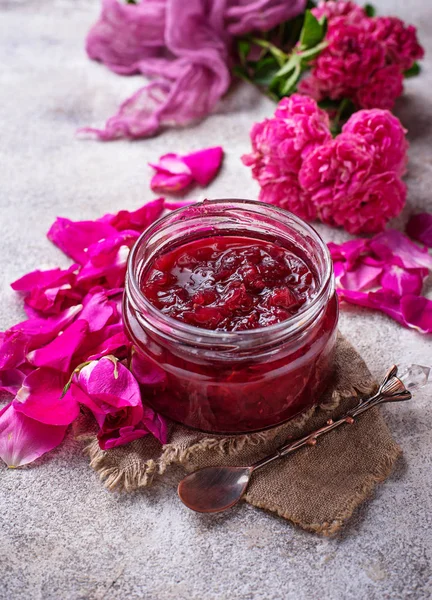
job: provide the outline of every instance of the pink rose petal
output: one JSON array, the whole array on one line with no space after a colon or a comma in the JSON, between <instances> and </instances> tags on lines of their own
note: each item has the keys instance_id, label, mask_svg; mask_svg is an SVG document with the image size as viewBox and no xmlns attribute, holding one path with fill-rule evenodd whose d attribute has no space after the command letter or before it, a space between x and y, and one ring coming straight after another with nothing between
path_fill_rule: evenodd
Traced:
<instances>
[{"instance_id":1,"label":"pink rose petal","mask_svg":"<svg viewBox=\"0 0 432 600\"><path fill-rule=\"evenodd\" d=\"M339 299L345 301L349 303L368 308L372 308L368 293L352 290L342 289L338 289L337 291Z\"/></svg>"},{"instance_id":2,"label":"pink rose petal","mask_svg":"<svg viewBox=\"0 0 432 600\"><path fill-rule=\"evenodd\" d=\"M352 304L372 309L380 310L406 327L406 324L400 309L400 298L392 292L388 290L379 290L375 292L368 292L368 293L342 289L337 291L340 299Z\"/></svg>"},{"instance_id":3,"label":"pink rose petal","mask_svg":"<svg viewBox=\"0 0 432 600\"><path fill-rule=\"evenodd\" d=\"M0 458L10 467L18 467L32 462L47 452L58 446L62 442L68 426L59 426L47 425L34 420L15 410L11 402L0 413Z\"/></svg>"},{"instance_id":4,"label":"pink rose petal","mask_svg":"<svg viewBox=\"0 0 432 600\"><path fill-rule=\"evenodd\" d=\"M27 355L27 360L33 365L37 367L49 367L66 373L70 370L73 357L88 333L88 325L87 321L79 319L67 328L51 342L47 345L31 352Z\"/></svg>"},{"instance_id":5,"label":"pink rose petal","mask_svg":"<svg viewBox=\"0 0 432 600\"><path fill-rule=\"evenodd\" d=\"M74 264L66 270L57 268L45 271L37 270L31 272L25 275L11 284L12 290L23 292L29 292L36 287L44 289L53 287L56 288L64 284L71 284L74 279L74 275L80 266L78 264Z\"/></svg>"},{"instance_id":6,"label":"pink rose petal","mask_svg":"<svg viewBox=\"0 0 432 600\"><path fill-rule=\"evenodd\" d=\"M164 198L158 198L146 203L144 206L132 212L123 209L114 215L106 215L99 220L105 222L106 222L118 231L129 230L135 230L141 233L157 219L160 217L164 209Z\"/></svg>"},{"instance_id":7,"label":"pink rose petal","mask_svg":"<svg viewBox=\"0 0 432 600\"><path fill-rule=\"evenodd\" d=\"M114 235L118 233L116 229L107 223L100 221L79 221L75 222L64 218L58 217L48 232L47 237L67 255L77 262L82 265L88 261L87 250L89 246L99 241Z\"/></svg>"},{"instance_id":8,"label":"pink rose petal","mask_svg":"<svg viewBox=\"0 0 432 600\"><path fill-rule=\"evenodd\" d=\"M342 244L328 243L329 250L333 260L346 260L348 264L346 268L351 269L359 257L368 251L369 245L369 240L360 238L354 240L350 240Z\"/></svg>"},{"instance_id":9,"label":"pink rose petal","mask_svg":"<svg viewBox=\"0 0 432 600\"><path fill-rule=\"evenodd\" d=\"M193 180L192 175L188 174L177 174L173 175L164 173L156 173L152 178L150 184L151 189L156 192L171 192L171 193L180 191L186 188L191 184Z\"/></svg>"},{"instance_id":10,"label":"pink rose petal","mask_svg":"<svg viewBox=\"0 0 432 600\"><path fill-rule=\"evenodd\" d=\"M194 179L203 187L207 186L216 176L220 168L223 156L223 148L219 146L200 150L183 156L183 162L187 165Z\"/></svg>"},{"instance_id":11,"label":"pink rose petal","mask_svg":"<svg viewBox=\"0 0 432 600\"><path fill-rule=\"evenodd\" d=\"M74 398L92 411L100 427L98 435L99 442L101 449L107 449L127 443L146 435L150 432L161 441L167 441L167 428L165 420L148 407L143 407L138 383L130 371L120 363L115 363L108 357L94 361L82 368L80 372L74 376L71 391Z\"/></svg>"},{"instance_id":12,"label":"pink rose petal","mask_svg":"<svg viewBox=\"0 0 432 600\"><path fill-rule=\"evenodd\" d=\"M89 360L96 360L108 355L114 354L119 358L125 358L127 355L127 349L130 347L131 343L127 337L123 330L121 330L106 338L97 345L92 348L91 353L87 358ZM119 327L124 327L121 323Z\"/></svg>"},{"instance_id":13,"label":"pink rose petal","mask_svg":"<svg viewBox=\"0 0 432 600\"><path fill-rule=\"evenodd\" d=\"M13 369L21 365L25 360L29 340L28 336L19 331L8 331L3 334L0 346L0 371Z\"/></svg>"},{"instance_id":14,"label":"pink rose petal","mask_svg":"<svg viewBox=\"0 0 432 600\"><path fill-rule=\"evenodd\" d=\"M102 450L106 450L126 444L141 438L149 434L149 430L139 424L135 425L129 425L119 428L109 429L103 426L102 427L97 436L99 441L99 445Z\"/></svg>"},{"instance_id":15,"label":"pink rose petal","mask_svg":"<svg viewBox=\"0 0 432 600\"><path fill-rule=\"evenodd\" d=\"M412 238L429 247L432 247L432 213L421 213L411 217L407 225L406 230L407 234Z\"/></svg>"},{"instance_id":16,"label":"pink rose petal","mask_svg":"<svg viewBox=\"0 0 432 600\"><path fill-rule=\"evenodd\" d=\"M403 318L408 326L417 330L422 333L432 333L432 301L422 296L410 295L404 295L400 301L400 307Z\"/></svg>"},{"instance_id":17,"label":"pink rose petal","mask_svg":"<svg viewBox=\"0 0 432 600\"><path fill-rule=\"evenodd\" d=\"M129 253L131 248L139 236L138 232L131 230L125 230L107 239L91 245L88 249L88 261L83 267L78 275L77 280L79 284L88 286L101 284L113 287L124 286L124 281Z\"/></svg>"},{"instance_id":18,"label":"pink rose petal","mask_svg":"<svg viewBox=\"0 0 432 600\"><path fill-rule=\"evenodd\" d=\"M370 248L378 257L384 260L390 261L394 256L398 257L399 266L407 268L411 268L424 267L428 269L432 269L432 255L428 253L427 249L421 248L414 243L401 232L394 230L388 230L372 238L370 242Z\"/></svg>"},{"instance_id":19,"label":"pink rose petal","mask_svg":"<svg viewBox=\"0 0 432 600\"><path fill-rule=\"evenodd\" d=\"M55 316L47 318L31 318L15 325L8 331L13 332L19 331L29 339L27 350L32 350L50 342L75 319L82 309L82 305L78 305L70 308Z\"/></svg>"},{"instance_id":20,"label":"pink rose petal","mask_svg":"<svg viewBox=\"0 0 432 600\"><path fill-rule=\"evenodd\" d=\"M150 408L144 405L143 408L143 415L142 422L147 430L157 439L163 444L167 443L168 435L168 428L166 420L160 415L156 413Z\"/></svg>"},{"instance_id":21,"label":"pink rose petal","mask_svg":"<svg viewBox=\"0 0 432 600\"><path fill-rule=\"evenodd\" d=\"M190 170L183 160L181 156L173 153L169 153L160 157L158 163L148 163L156 172L151 181L151 189L155 191L168 192L174 192L182 190L192 183L193 177Z\"/></svg>"},{"instance_id":22,"label":"pink rose petal","mask_svg":"<svg viewBox=\"0 0 432 600\"><path fill-rule=\"evenodd\" d=\"M68 379L65 374L46 368L35 370L26 377L21 388L18 392L13 404L15 410L36 421L50 425L68 425L74 421L79 415L79 405L70 393L66 393L63 398L63 391Z\"/></svg>"},{"instance_id":23,"label":"pink rose petal","mask_svg":"<svg viewBox=\"0 0 432 600\"><path fill-rule=\"evenodd\" d=\"M15 396L20 388L25 377L25 374L21 370L17 369L12 369L0 372L0 392L11 394Z\"/></svg>"},{"instance_id":24,"label":"pink rose petal","mask_svg":"<svg viewBox=\"0 0 432 600\"><path fill-rule=\"evenodd\" d=\"M80 319L88 322L88 331L91 332L99 331L105 327L110 319L116 314L116 308L114 303L108 299L105 292L101 291L93 294L89 293L83 301L83 309L80 315Z\"/></svg>"},{"instance_id":25,"label":"pink rose petal","mask_svg":"<svg viewBox=\"0 0 432 600\"><path fill-rule=\"evenodd\" d=\"M424 278L428 275L428 269L405 269L396 265L390 265L385 268L381 281L382 287L392 291L399 296L402 296L406 294L412 294L419 295L421 292Z\"/></svg>"},{"instance_id":26,"label":"pink rose petal","mask_svg":"<svg viewBox=\"0 0 432 600\"><path fill-rule=\"evenodd\" d=\"M407 326L406 322L402 314L400 305L401 299L400 297L389 290L385 289L381 289L374 292L370 292L368 294L371 307L381 311L389 316L404 326Z\"/></svg>"},{"instance_id":27,"label":"pink rose petal","mask_svg":"<svg viewBox=\"0 0 432 600\"><path fill-rule=\"evenodd\" d=\"M360 291L368 289L372 287L377 283L382 272L382 268L379 268L365 264L361 264L351 271L346 271L339 279L340 286L346 289Z\"/></svg>"},{"instance_id":28,"label":"pink rose petal","mask_svg":"<svg viewBox=\"0 0 432 600\"><path fill-rule=\"evenodd\" d=\"M48 289L44 289L35 287L25 299L25 304L39 313L43 313L47 315L60 313L63 310L71 306L80 304L81 302L83 293L72 288L70 284L65 284L60 287Z\"/></svg>"},{"instance_id":29,"label":"pink rose petal","mask_svg":"<svg viewBox=\"0 0 432 600\"><path fill-rule=\"evenodd\" d=\"M173 153L169 153L160 157L159 161L156 163L148 163L152 168L156 170L157 173L163 173L167 175L179 175L183 174L187 175L191 175L191 171L185 162L183 156Z\"/></svg>"},{"instance_id":30,"label":"pink rose petal","mask_svg":"<svg viewBox=\"0 0 432 600\"><path fill-rule=\"evenodd\" d=\"M112 360L105 357L97 361L93 361L82 369L74 377L74 382L94 401L92 411L97 405L97 410L106 414L120 408L128 406L141 406L141 397L139 387L136 380L128 369L120 363L114 364Z\"/></svg>"}]
</instances>

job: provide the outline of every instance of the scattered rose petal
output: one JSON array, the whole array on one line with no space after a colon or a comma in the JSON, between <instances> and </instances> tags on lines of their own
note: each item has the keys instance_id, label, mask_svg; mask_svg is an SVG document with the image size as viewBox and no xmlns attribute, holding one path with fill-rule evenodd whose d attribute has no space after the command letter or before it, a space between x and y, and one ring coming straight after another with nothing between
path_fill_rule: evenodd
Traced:
<instances>
[{"instance_id":1,"label":"scattered rose petal","mask_svg":"<svg viewBox=\"0 0 432 600\"><path fill-rule=\"evenodd\" d=\"M379 268L365 264L360 264L358 267L350 271L346 271L339 279L339 284L345 289L361 291L369 288L377 283L382 272L382 268Z\"/></svg>"},{"instance_id":2,"label":"scattered rose petal","mask_svg":"<svg viewBox=\"0 0 432 600\"><path fill-rule=\"evenodd\" d=\"M160 157L158 163L148 163L156 172L151 181L151 189L155 191L170 192L174 192L182 190L191 184L193 180L191 171L184 161L182 156L173 153L169 153Z\"/></svg>"},{"instance_id":3,"label":"scattered rose petal","mask_svg":"<svg viewBox=\"0 0 432 600\"><path fill-rule=\"evenodd\" d=\"M57 268L43 271L41 270L35 270L25 275L11 284L12 290L23 292L31 292L34 287L45 289L52 288L52 287L56 288L64 284L69 284L73 281L73 277L79 266L78 264L74 264L67 269L61 269Z\"/></svg>"},{"instance_id":4,"label":"scattered rose petal","mask_svg":"<svg viewBox=\"0 0 432 600\"><path fill-rule=\"evenodd\" d=\"M0 392L11 394L15 396L20 388L25 377L25 374L19 369L11 369L4 371L0 372Z\"/></svg>"},{"instance_id":5,"label":"scattered rose petal","mask_svg":"<svg viewBox=\"0 0 432 600\"><path fill-rule=\"evenodd\" d=\"M71 392L78 401L88 407L93 413L100 426L98 437L101 448L106 449L127 443L143 436L150 432L161 440L166 440L167 429L163 418L158 416L149 407L143 407L139 387L137 381L131 372L119 362L114 363L111 358L106 357L97 361L93 361L84 367L74 376Z\"/></svg>"},{"instance_id":6,"label":"scattered rose petal","mask_svg":"<svg viewBox=\"0 0 432 600\"><path fill-rule=\"evenodd\" d=\"M350 270L360 256L368 251L369 243L368 239L359 238L359 239L350 240L342 244L337 244L330 242L328 245L333 260L341 260L343 259L347 261L347 268Z\"/></svg>"},{"instance_id":7,"label":"scattered rose petal","mask_svg":"<svg viewBox=\"0 0 432 600\"><path fill-rule=\"evenodd\" d=\"M401 312L400 300L401 300L399 296L390 290L385 289L381 289L374 292L369 292L368 297L371 308L374 308L386 314L404 326L407 326L406 322Z\"/></svg>"},{"instance_id":8,"label":"scattered rose petal","mask_svg":"<svg viewBox=\"0 0 432 600\"><path fill-rule=\"evenodd\" d=\"M13 403L15 410L38 422L50 425L68 425L74 421L78 416L79 412L79 406L75 399L67 392L63 398L63 391L67 381L67 376L63 373L47 368L41 368L34 371L26 377Z\"/></svg>"},{"instance_id":9,"label":"scattered rose petal","mask_svg":"<svg viewBox=\"0 0 432 600\"><path fill-rule=\"evenodd\" d=\"M198 182L200 186L205 187L214 179L220 168L223 156L223 151L222 147L218 146L197 151L183 156L183 161L188 168L189 168L194 180Z\"/></svg>"},{"instance_id":10,"label":"scattered rose petal","mask_svg":"<svg viewBox=\"0 0 432 600\"><path fill-rule=\"evenodd\" d=\"M411 294L420 295L422 288L424 279L428 273L428 269L405 269L396 265L390 265L385 268L381 281L382 287L391 291L400 296L407 294Z\"/></svg>"},{"instance_id":11,"label":"scattered rose petal","mask_svg":"<svg viewBox=\"0 0 432 600\"><path fill-rule=\"evenodd\" d=\"M50 343L43 347L30 352L27 356L27 360L33 365L37 367L49 367L63 372L67 372L71 369L71 364L74 354L85 338L88 333L89 324L86 321L79 319L68 327Z\"/></svg>"},{"instance_id":12,"label":"scattered rose petal","mask_svg":"<svg viewBox=\"0 0 432 600\"><path fill-rule=\"evenodd\" d=\"M130 412L127 416L121 414L121 417L112 418L109 414L97 435L97 436L101 450L106 450L126 444L141 438L150 433L150 431L143 425L138 424L130 425L120 425L129 421L133 422L135 420Z\"/></svg>"},{"instance_id":13,"label":"scattered rose petal","mask_svg":"<svg viewBox=\"0 0 432 600\"><path fill-rule=\"evenodd\" d=\"M128 256L131 248L139 236L138 232L131 230L125 230L107 239L91 245L88 249L88 261L82 268L77 277L77 282L82 285L90 286L103 284L109 287L117 287L124 284Z\"/></svg>"},{"instance_id":14,"label":"scattered rose petal","mask_svg":"<svg viewBox=\"0 0 432 600\"><path fill-rule=\"evenodd\" d=\"M157 439L163 444L167 444L168 434L168 428L166 420L160 415L147 406L143 404L143 413L142 422L147 430Z\"/></svg>"},{"instance_id":15,"label":"scattered rose petal","mask_svg":"<svg viewBox=\"0 0 432 600\"><path fill-rule=\"evenodd\" d=\"M343 275L345 275L346 271L346 266L344 262L342 261L334 261L333 264L334 275L337 288L341 286L340 280Z\"/></svg>"},{"instance_id":16,"label":"scattered rose petal","mask_svg":"<svg viewBox=\"0 0 432 600\"><path fill-rule=\"evenodd\" d=\"M78 263L82 265L86 263L88 259L87 252L89 246L111 236L117 235L117 230L109 224L102 221L79 221L75 222L64 218L58 217L48 232L47 237L65 253Z\"/></svg>"},{"instance_id":17,"label":"scattered rose petal","mask_svg":"<svg viewBox=\"0 0 432 600\"><path fill-rule=\"evenodd\" d=\"M29 337L18 331L9 331L2 335L2 338L0 346L0 371L13 369L21 365L25 360L25 358L29 341Z\"/></svg>"},{"instance_id":18,"label":"scattered rose petal","mask_svg":"<svg viewBox=\"0 0 432 600\"><path fill-rule=\"evenodd\" d=\"M409 294L402 297L400 301L400 307L403 318L409 327L417 329L420 333L432 333L432 301L424 297Z\"/></svg>"},{"instance_id":19,"label":"scattered rose petal","mask_svg":"<svg viewBox=\"0 0 432 600\"><path fill-rule=\"evenodd\" d=\"M188 187L192 183L193 179L190 174L174 174L174 175L163 173L157 173L152 177L150 186L153 191L158 192L169 192L173 193L178 192Z\"/></svg>"},{"instance_id":20,"label":"scattered rose petal","mask_svg":"<svg viewBox=\"0 0 432 600\"><path fill-rule=\"evenodd\" d=\"M339 299L345 301L349 303L368 308L372 308L371 303L369 299L369 294L366 292L361 292L353 290L343 289L338 289L337 291Z\"/></svg>"},{"instance_id":21,"label":"scattered rose petal","mask_svg":"<svg viewBox=\"0 0 432 600\"><path fill-rule=\"evenodd\" d=\"M171 192L176 192L185 189L194 181L198 182L203 187L207 186L215 177L220 167L223 155L223 151L221 147L212 147L188 154L182 156L177 154L171 153L162 156L157 163L149 163L156 172L151 181L151 187L154 191Z\"/></svg>"},{"instance_id":22,"label":"scattered rose petal","mask_svg":"<svg viewBox=\"0 0 432 600\"><path fill-rule=\"evenodd\" d=\"M90 333L101 330L106 326L108 322L117 312L114 302L110 301L104 290L93 294L89 293L83 302L83 309L80 315L80 319L88 321L88 330Z\"/></svg>"},{"instance_id":23,"label":"scattered rose petal","mask_svg":"<svg viewBox=\"0 0 432 600\"><path fill-rule=\"evenodd\" d=\"M0 413L0 458L10 467L18 467L32 462L47 452L58 446L62 442L68 426L56 426L44 424L32 419L17 411L10 402Z\"/></svg>"},{"instance_id":24,"label":"scattered rose petal","mask_svg":"<svg viewBox=\"0 0 432 600\"><path fill-rule=\"evenodd\" d=\"M424 267L428 269L432 269L432 255L428 253L427 248L421 248L409 239L402 233L396 230L386 230L386 231L374 237L370 243L370 247L377 256L385 260L389 260L396 256L400 266L407 268L413 268Z\"/></svg>"},{"instance_id":25,"label":"scattered rose petal","mask_svg":"<svg viewBox=\"0 0 432 600\"><path fill-rule=\"evenodd\" d=\"M411 217L407 225L406 230L410 237L429 247L432 247L432 213L421 213Z\"/></svg>"},{"instance_id":26,"label":"scattered rose petal","mask_svg":"<svg viewBox=\"0 0 432 600\"><path fill-rule=\"evenodd\" d=\"M98 220L107 223L113 227L118 231L130 230L134 230L141 233L151 224L160 217L164 209L164 198L157 198L145 204L140 208L132 212L123 209L114 215L106 215Z\"/></svg>"},{"instance_id":27,"label":"scattered rose petal","mask_svg":"<svg viewBox=\"0 0 432 600\"><path fill-rule=\"evenodd\" d=\"M10 328L9 332L20 332L25 335L28 339L27 351L38 348L50 342L75 319L82 309L82 305L78 305L67 309L58 315L52 317L44 318L35 317L17 324Z\"/></svg>"}]
</instances>

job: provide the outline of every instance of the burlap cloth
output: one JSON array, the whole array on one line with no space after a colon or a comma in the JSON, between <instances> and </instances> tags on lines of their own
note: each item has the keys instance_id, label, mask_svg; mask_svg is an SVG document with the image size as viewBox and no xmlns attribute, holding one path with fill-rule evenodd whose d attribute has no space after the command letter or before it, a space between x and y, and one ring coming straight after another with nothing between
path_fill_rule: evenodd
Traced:
<instances>
[{"instance_id":1,"label":"burlap cloth","mask_svg":"<svg viewBox=\"0 0 432 600\"><path fill-rule=\"evenodd\" d=\"M394 441L379 411L375 408L365 413L353 425L345 425L319 439L316 447L302 448L288 457L277 461L261 469L254 474L244 499L253 506L271 511L307 530L327 535L336 533L362 501L370 495L376 484L387 478L401 450ZM322 426L330 417L335 418L356 403L355 398L372 393L376 385L363 360L349 342L339 335L336 351L334 375L332 383L317 407L281 426L256 434L227 437L215 436L196 432L176 424L171 425L169 443L162 446L150 435L124 446L107 451L101 450L95 437L90 438L86 451L90 457L90 465L100 476L110 490L130 491L147 486L158 476L162 476L170 465L180 464L188 471L211 465L249 465L268 454L287 441Z\"/></svg>"}]
</instances>

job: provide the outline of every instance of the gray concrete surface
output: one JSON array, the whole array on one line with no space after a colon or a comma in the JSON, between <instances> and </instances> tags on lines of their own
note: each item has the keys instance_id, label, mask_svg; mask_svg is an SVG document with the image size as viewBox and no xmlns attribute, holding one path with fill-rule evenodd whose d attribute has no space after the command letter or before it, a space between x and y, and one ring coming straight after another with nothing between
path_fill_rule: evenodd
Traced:
<instances>
[{"instance_id":1,"label":"gray concrete surface","mask_svg":"<svg viewBox=\"0 0 432 600\"><path fill-rule=\"evenodd\" d=\"M177 500L174 489L179 472L152 491L120 496L105 491L75 442L70 439L52 455L23 470L0 469L0 599L71 600L85 599L208 600L299 600L426 599L432 597L431 391L418 394L413 403L384 409L388 424L405 452L393 476L378 489L373 499L362 507L339 537L328 541L300 531L284 521L244 505L228 514L207 518L187 512ZM0 329L6 328L22 317L20 305L7 284L30 269L68 263L44 236L55 215L89 219L124 207L133 208L150 196L148 161L169 150L180 152L218 143L226 149L225 167L207 192L212 197L256 195L257 188L238 158L248 147L248 132L252 122L270 114L273 105L247 86L240 86L227 97L218 113L192 129L172 131L150 141L102 143L77 141L73 133L78 126L100 122L113 112L119 101L141 84L139 78L122 79L86 59L83 49L84 36L98 13L98 0L0 0L0 196L1 200L0 269L1 290ZM432 4L427 0L382 0L376 3L382 13L395 13L417 25L428 54L421 77L406 84L406 94L398 109L412 140L409 180L409 208L432 209L432 105ZM431 341L379 315L352 309L342 312L341 330L361 351L374 374L380 375L392 361L432 362ZM320 227L325 239L342 240L345 234ZM401 227L408 212L395 224Z\"/></svg>"}]
</instances>

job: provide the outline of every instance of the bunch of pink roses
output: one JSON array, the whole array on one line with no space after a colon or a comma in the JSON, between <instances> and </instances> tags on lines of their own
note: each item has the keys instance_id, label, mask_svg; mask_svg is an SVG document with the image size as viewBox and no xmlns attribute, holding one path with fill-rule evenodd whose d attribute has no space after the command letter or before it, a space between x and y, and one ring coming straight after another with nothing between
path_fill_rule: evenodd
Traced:
<instances>
[{"instance_id":1,"label":"bunch of pink roses","mask_svg":"<svg viewBox=\"0 0 432 600\"><path fill-rule=\"evenodd\" d=\"M328 98L334 100L349 98L357 108L371 108L392 109L395 101L402 93L404 76L414 67L416 61L424 56L424 51L418 41L415 27L406 25L397 17L370 17L364 9L349 1L341 0L331 0L327 2L322 2L310 12L318 19L327 18L328 28L325 38L326 45L313 62L310 75L301 81L298 87L299 91L310 95L318 101Z\"/></svg>"},{"instance_id":2,"label":"bunch of pink roses","mask_svg":"<svg viewBox=\"0 0 432 600\"><path fill-rule=\"evenodd\" d=\"M383 229L388 220L398 215L404 206L407 189L401 180L406 168L408 142L405 138L405 131L398 119L388 111L377 109L360 111L354 114L343 127L342 133L333 139L330 132L328 116L311 97L295 94L280 101L273 118L255 124L250 132L253 151L241 158L245 165L252 167L253 177L261 184L260 199L291 211L306 220L319 219L326 224L343 227L350 233L373 233Z\"/></svg>"}]
</instances>

